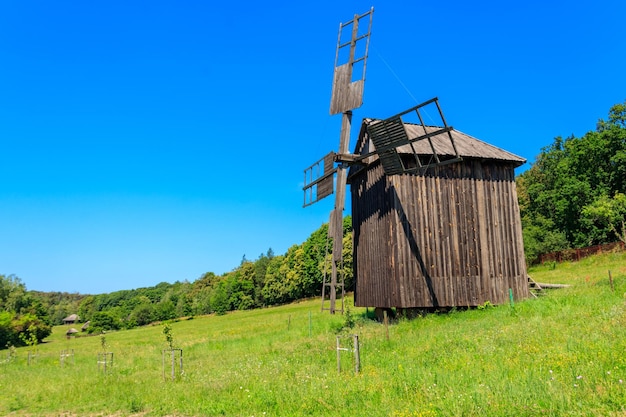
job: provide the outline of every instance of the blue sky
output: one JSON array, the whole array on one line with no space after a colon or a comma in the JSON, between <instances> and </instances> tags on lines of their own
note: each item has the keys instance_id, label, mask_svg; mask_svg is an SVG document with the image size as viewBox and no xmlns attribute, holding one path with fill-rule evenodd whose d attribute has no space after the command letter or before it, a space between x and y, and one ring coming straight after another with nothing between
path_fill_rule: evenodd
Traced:
<instances>
[{"instance_id":1,"label":"blue sky","mask_svg":"<svg viewBox=\"0 0 626 417\"><path fill-rule=\"evenodd\" d=\"M624 34L625 1L619 0L588 2L555 1L493 2L441 1L437 2L387 1L382 4L360 1L281 2L145 1L67 2L3 0L0 9L0 274L17 274L30 290L100 293L199 278L207 270L221 274L237 267L244 255L252 261L271 247L277 255L285 253L289 246L301 243L328 218L332 197L304 210L302 189L303 169L338 146L341 117L328 115L338 24L375 7L363 106L353 112L356 127L363 117L385 118L437 95L449 125L533 161L541 148L550 144L555 136L583 135L615 104L626 101L626 38Z\"/></svg>"}]
</instances>

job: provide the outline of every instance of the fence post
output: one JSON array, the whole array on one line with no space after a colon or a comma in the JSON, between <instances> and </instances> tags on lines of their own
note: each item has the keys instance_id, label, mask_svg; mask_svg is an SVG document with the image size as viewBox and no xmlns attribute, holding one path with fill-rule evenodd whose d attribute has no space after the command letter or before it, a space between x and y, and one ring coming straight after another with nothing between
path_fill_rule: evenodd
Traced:
<instances>
[{"instance_id":1,"label":"fence post","mask_svg":"<svg viewBox=\"0 0 626 417\"><path fill-rule=\"evenodd\" d=\"M341 362L340 353L340 348L341 350L340 343L340 336L337 336L336 339L336 344L337 362L337 369L339 374L341 371L341 367L340 360Z\"/></svg>"},{"instance_id":2,"label":"fence post","mask_svg":"<svg viewBox=\"0 0 626 417\"><path fill-rule=\"evenodd\" d=\"M355 373L359 374L360 370L360 359L359 342L358 335L354 334L356 335L353 335L353 346L355 362Z\"/></svg>"}]
</instances>

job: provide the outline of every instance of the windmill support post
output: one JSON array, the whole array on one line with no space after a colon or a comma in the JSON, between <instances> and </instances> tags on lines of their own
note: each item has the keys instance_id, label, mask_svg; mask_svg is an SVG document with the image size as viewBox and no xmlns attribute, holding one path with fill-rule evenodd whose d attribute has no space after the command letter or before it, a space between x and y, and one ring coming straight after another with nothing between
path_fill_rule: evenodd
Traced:
<instances>
[{"instance_id":1,"label":"windmill support post","mask_svg":"<svg viewBox=\"0 0 626 417\"><path fill-rule=\"evenodd\" d=\"M343 305L344 287L342 258L343 246L343 213L345 205L346 191L347 167L342 163L337 170L337 190L335 196L335 210L331 213L329 234L333 242L332 253L332 262L330 292L330 305L329 309L331 314L335 314L336 310L337 286L341 287L341 296L342 304L340 310L343 314ZM342 121L339 154L347 154L349 150L349 146L352 116L352 111L347 111L342 114Z\"/></svg>"}]
</instances>

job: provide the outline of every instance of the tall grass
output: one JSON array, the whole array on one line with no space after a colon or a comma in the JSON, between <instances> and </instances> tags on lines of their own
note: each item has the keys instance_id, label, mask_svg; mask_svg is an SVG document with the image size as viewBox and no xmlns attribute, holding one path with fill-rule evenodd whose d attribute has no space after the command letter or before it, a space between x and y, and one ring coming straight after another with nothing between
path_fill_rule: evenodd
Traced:
<instances>
[{"instance_id":1,"label":"tall grass","mask_svg":"<svg viewBox=\"0 0 626 417\"><path fill-rule=\"evenodd\" d=\"M578 262L538 267L530 271L535 281L570 284L569 288L550 290L542 297L496 307L423 316L413 320L400 320L389 327L389 341L384 325L365 319L365 309L352 308L358 319L354 331L360 337L361 373L353 373L349 353L342 353L343 372L337 373L335 335L346 319L320 312L320 300L311 300L280 307L197 318L171 324L174 343L184 351L184 373L175 380L163 379L162 350L168 347L160 325L106 334L108 350L114 352L114 365L106 374L98 370L96 359L102 343L98 336L67 340L64 335L68 327L58 326L46 343L39 345L37 362L27 365L27 348L18 349L17 359L0 365L0 415L34 415L267 416L475 416L532 416L536 415L595 416L626 416L626 253L601 255ZM61 366L58 353L64 349L74 349L74 361ZM614 283L613 290L607 278L610 269Z\"/></svg>"}]
</instances>

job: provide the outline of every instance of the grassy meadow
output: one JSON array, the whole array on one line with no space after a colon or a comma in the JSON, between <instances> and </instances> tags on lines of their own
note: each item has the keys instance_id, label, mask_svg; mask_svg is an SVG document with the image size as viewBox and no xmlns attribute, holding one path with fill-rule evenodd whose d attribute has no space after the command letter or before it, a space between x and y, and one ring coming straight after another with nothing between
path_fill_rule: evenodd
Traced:
<instances>
[{"instance_id":1,"label":"grassy meadow","mask_svg":"<svg viewBox=\"0 0 626 417\"><path fill-rule=\"evenodd\" d=\"M401 320L387 327L367 319L365 309L352 308L357 325L351 330L360 338L361 372L355 375L349 351L342 353L342 372L338 373L335 347L337 330L346 323L346 317L321 312L318 298L284 306L183 320L171 324L175 345L184 351L184 372L174 380L163 378L162 351L166 346L162 324L106 334L107 350L114 353L114 365L106 373L98 370L97 355L102 349L100 336L65 339L66 326L56 327L51 337L37 348L38 357L28 366L28 348L19 348L13 361L6 361L8 350L0 350L0 415L25 416L377 416L407 417L430 416L626 416L626 253L614 253L588 258L579 262L546 265L532 269L529 274L538 282L570 284L568 288L547 291L544 296L501 306L428 315L411 320ZM74 355L61 367L59 355L63 349L73 349ZM614 288L609 284L608 271L612 273Z\"/></svg>"}]
</instances>

